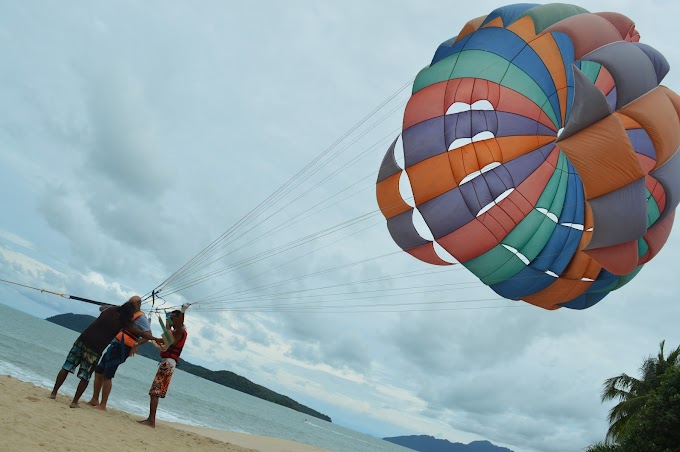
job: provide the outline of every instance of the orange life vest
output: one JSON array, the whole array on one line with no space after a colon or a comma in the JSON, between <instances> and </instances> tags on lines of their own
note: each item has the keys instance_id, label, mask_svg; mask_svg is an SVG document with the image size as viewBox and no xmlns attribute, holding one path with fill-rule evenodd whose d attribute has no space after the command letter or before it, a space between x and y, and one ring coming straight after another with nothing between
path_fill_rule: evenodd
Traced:
<instances>
[{"instance_id":1,"label":"orange life vest","mask_svg":"<svg viewBox=\"0 0 680 452\"><path fill-rule=\"evenodd\" d=\"M160 353L160 356L164 358L171 358L176 361L177 365L179 365L179 358L181 353L187 337L187 332L184 328L182 339L177 342L173 343L167 350Z\"/></svg>"},{"instance_id":2,"label":"orange life vest","mask_svg":"<svg viewBox=\"0 0 680 452\"><path fill-rule=\"evenodd\" d=\"M139 336L132 333L127 330L122 330L124 331L119 332L116 338L119 341L124 341L125 346L131 347L135 344ZM132 322L133 322L140 317L144 315L143 312L139 311L134 314L132 318Z\"/></svg>"}]
</instances>

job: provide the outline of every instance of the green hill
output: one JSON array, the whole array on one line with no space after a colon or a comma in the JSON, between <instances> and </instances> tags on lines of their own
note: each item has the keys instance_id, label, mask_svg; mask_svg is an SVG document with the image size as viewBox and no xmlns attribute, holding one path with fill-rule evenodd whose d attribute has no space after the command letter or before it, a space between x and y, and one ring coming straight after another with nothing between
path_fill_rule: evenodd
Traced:
<instances>
[{"instance_id":1,"label":"green hill","mask_svg":"<svg viewBox=\"0 0 680 452\"><path fill-rule=\"evenodd\" d=\"M273 391L232 372L225 370L214 371L201 366L190 363L180 358L179 368L186 372L245 393L327 421L332 422L330 417L301 404L286 396ZM46 319L51 322L78 332L81 332L91 324L95 317L85 315L68 313L54 316ZM148 343L139 347L138 354L156 361L160 361L158 350Z\"/></svg>"},{"instance_id":2,"label":"green hill","mask_svg":"<svg viewBox=\"0 0 680 452\"><path fill-rule=\"evenodd\" d=\"M439 439L426 435L412 435L406 436L382 438L385 440L420 452L513 452L512 450L494 445L488 441L474 441L468 444L458 443L459 442L452 443L447 440Z\"/></svg>"}]
</instances>

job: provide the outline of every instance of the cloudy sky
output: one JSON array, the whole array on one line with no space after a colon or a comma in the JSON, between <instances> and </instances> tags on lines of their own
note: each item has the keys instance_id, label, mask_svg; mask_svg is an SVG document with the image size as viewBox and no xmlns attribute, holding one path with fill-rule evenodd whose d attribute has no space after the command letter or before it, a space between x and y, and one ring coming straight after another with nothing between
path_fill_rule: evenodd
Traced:
<instances>
[{"instance_id":1,"label":"cloudy sky","mask_svg":"<svg viewBox=\"0 0 680 452\"><path fill-rule=\"evenodd\" d=\"M167 306L219 296L191 308L188 323L192 334L184 357L214 369L227 368L331 416L339 424L380 437L422 433L462 443L484 438L519 451L573 451L604 438L608 406L598 402L603 379L624 372L635 374L643 358L657 351L661 339L674 347L680 344L678 289L675 254L680 251L680 234L673 233L663 252L630 284L587 311L545 311L519 303L502 302L464 270L431 268L398 251L376 210L372 185L385 150L398 129L408 90L401 90L430 59L439 43L457 34L466 21L489 12L504 2L401 1L379 2L203 2L0 2L0 189L0 277L49 290L118 303L135 293L147 293L272 194L279 194L216 249L217 253L186 279L215 276L165 299ZM680 31L675 23L680 7L671 1L609 1L579 2L590 11L618 11L634 19L643 41L663 52L672 67L663 84L680 90ZM93 306L3 284L0 301L43 318L62 312L97 313ZM290 185L283 185L318 156L323 158ZM285 312L273 304L296 307Z\"/></svg>"}]
</instances>

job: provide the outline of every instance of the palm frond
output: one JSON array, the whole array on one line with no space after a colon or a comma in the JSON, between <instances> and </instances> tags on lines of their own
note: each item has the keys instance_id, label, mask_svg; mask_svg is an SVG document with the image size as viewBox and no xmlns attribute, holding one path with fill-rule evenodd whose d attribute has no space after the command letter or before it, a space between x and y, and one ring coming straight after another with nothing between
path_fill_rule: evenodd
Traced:
<instances>
[{"instance_id":1,"label":"palm frond","mask_svg":"<svg viewBox=\"0 0 680 452\"><path fill-rule=\"evenodd\" d=\"M613 399L624 400L628 397L632 391L631 390L639 386L640 384L639 380L629 376L625 373L618 376L607 379L604 383L601 398L602 402L608 401Z\"/></svg>"},{"instance_id":2,"label":"palm frond","mask_svg":"<svg viewBox=\"0 0 680 452\"><path fill-rule=\"evenodd\" d=\"M680 346L673 350L666 357L665 352L665 340L659 344L659 351L657 356L650 356L645 359L640 367L641 378L637 379L624 373L606 380L603 385L601 397L602 402L617 400L618 402L609 412L608 417L609 427L605 441L605 445L614 445L623 438L629 425L632 425L648 399L650 393L658 387L662 377L671 367L680 366Z\"/></svg>"},{"instance_id":3,"label":"palm frond","mask_svg":"<svg viewBox=\"0 0 680 452\"><path fill-rule=\"evenodd\" d=\"M675 350L671 351L667 357L666 360L671 366L680 365L680 346L678 346Z\"/></svg>"}]
</instances>

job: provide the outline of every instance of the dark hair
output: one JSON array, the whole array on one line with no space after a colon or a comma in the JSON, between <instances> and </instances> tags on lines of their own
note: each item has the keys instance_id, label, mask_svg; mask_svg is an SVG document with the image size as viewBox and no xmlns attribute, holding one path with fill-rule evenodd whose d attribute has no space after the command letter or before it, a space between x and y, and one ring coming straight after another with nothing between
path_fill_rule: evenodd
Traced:
<instances>
[{"instance_id":1,"label":"dark hair","mask_svg":"<svg viewBox=\"0 0 680 452\"><path fill-rule=\"evenodd\" d=\"M171 315L178 316L182 314L180 310L174 310L170 312Z\"/></svg>"},{"instance_id":2,"label":"dark hair","mask_svg":"<svg viewBox=\"0 0 680 452\"><path fill-rule=\"evenodd\" d=\"M122 305L117 308L118 312L120 316L121 323L125 326L129 326L132 321L133 316L137 309L134 303L129 301Z\"/></svg>"}]
</instances>

